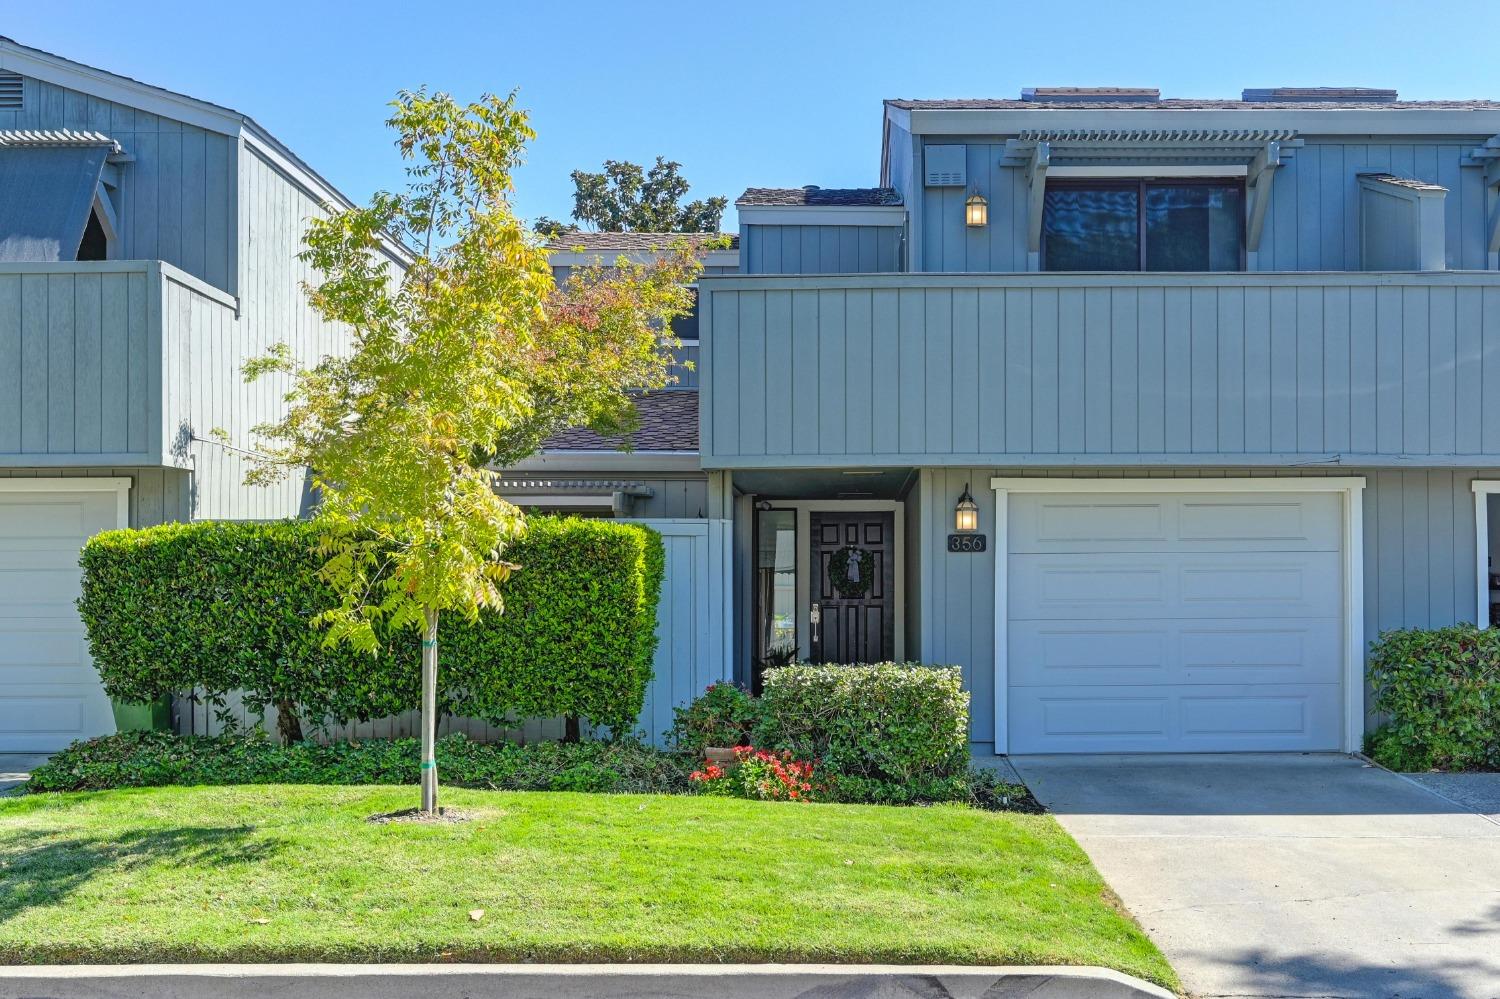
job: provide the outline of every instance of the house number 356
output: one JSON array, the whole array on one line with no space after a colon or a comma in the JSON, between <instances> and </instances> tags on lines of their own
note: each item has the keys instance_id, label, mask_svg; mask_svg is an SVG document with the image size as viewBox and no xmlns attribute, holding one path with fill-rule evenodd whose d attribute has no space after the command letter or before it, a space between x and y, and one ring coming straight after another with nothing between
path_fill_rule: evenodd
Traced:
<instances>
[{"instance_id":1,"label":"house number 356","mask_svg":"<svg viewBox=\"0 0 1500 999\"><path fill-rule=\"evenodd\" d=\"M951 553L985 553L987 546L985 534L949 534L947 541L947 550Z\"/></svg>"}]
</instances>

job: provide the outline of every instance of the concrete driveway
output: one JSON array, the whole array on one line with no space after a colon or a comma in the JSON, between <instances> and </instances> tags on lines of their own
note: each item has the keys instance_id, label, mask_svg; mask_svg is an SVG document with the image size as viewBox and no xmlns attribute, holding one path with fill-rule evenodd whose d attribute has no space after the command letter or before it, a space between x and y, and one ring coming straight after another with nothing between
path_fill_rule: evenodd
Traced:
<instances>
[{"instance_id":1,"label":"concrete driveway","mask_svg":"<svg viewBox=\"0 0 1500 999\"><path fill-rule=\"evenodd\" d=\"M1193 996L1208 997L1395 997L1402 999L1500 998L1500 820L1482 813L1500 810L1495 800L1460 800L1348 757L1323 755L1235 755L1216 756L1018 757L1011 761L1039 799L1053 810L1176 968Z\"/></svg>"}]
</instances>

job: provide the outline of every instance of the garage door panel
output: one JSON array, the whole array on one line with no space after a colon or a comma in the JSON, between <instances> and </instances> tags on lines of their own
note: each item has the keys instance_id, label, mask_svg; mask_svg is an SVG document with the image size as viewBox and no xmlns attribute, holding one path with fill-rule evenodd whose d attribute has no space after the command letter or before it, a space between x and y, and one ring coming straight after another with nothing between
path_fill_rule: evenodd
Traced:
<instances>
[{"instance_id":1,"label":"garage door panel","mask_svg":"<svg viewBox=\"0 0 1500 999\"><path fill-rule=\"evenodd\" d=\"M1009 499L1009 549L1015 553L1066 552L1161 552L1281 550L1290 551L1337 550L1343 503L1336 493L1288 494L1223 493L1170 495L1126 494L1115 496L1080 494L1013 494Z\"/></svg>"},{"instance_id":2,"label":"garage door panel","mask_svg":"<svg viewBox=\"0 0 1500 999\"><path fill-rule=\"evenodd\" d=\"M1042 621L1012 622L1009 631L1009 675L1012 686L1226 684L1269 683L1338 683L1341 671L1341 623L1336 619L1289 618L1248 621L1242 619L1101 621L1089 622Z\"/></svg>"},{"instance_id":3,"label":"garage door panel","mask_svg":"<svg viewBox=\"0 0 1500 999\"><path fill-rule=\"evenodd\" d=\"M1331 616L1339 613L1342 567L1338 552L1235 552L1214 554L1128 553L1010 555L1010 611L1012 620L1141 617Z\"/></svg>"},{"instance_id":4,"label":"garage door panel","mask_svg":"<svg viewBox=\"0 0 1500 999\"><path fill-rule=\"evenodd\" d=\"M76 617L75 602L81 591L80 569L76 565L70 568L40 568L36 569L0 568L0 620L22 614L30 616L42 610L59 607Z\"/></svg>"},{"instance_id":5,"label":"garage door panel","mask_svg":"<svg viewBox=\"0 0 1500 999\"><path fill-rule=\"evenodd\" d=\"M1341 715L1341 688L1335 684L1315 685L1259 686L1241 688L1181 686L1151 694L1132 687L1108 688L1035 687L1013 689L1009 721L1011 753L1104 752L1330 751L1338 749Z\"/></svg>"}]
</instances>

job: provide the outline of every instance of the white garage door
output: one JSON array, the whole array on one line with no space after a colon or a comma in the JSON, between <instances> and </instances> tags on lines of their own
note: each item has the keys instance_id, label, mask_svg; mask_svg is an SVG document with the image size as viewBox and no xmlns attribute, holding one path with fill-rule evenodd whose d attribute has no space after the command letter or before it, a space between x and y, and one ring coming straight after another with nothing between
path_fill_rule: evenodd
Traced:
<instances>
[{"instance_id":1,"label":"white garage door","mask_svg":"<svg viewBox=\"0 0 1500 999\"><path fill-rule=\"evenodd\" d=\"M86 538L99 531L119 526L119 494L114 488L48 492L38 479L25 492L12 480L0 480L0 752L35 752L61 749L76 739L114 732L111 709L88 653L83 628L75 603L80 589L79 551Z\"/></svg>"},{"instance_id":2,"label":"white garage door","mask_svg":"<svg viewBox=\"0 0 1500 999\"><path fill-rule=\"evenodd\" d=\"M1338 750L1342 724L1342 496L1337 493L1240 493L1040 494L1014 493L1009 496L1008 726L1012 753Z\"/></svg>"}]
</instances>

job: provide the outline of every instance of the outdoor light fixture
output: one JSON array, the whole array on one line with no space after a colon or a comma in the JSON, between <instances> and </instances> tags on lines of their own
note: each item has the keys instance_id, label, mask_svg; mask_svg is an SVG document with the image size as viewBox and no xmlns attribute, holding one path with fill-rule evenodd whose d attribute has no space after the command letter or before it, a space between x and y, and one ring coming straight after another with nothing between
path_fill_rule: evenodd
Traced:
<instances>
[{"instance_id":1,"label":"outdoor light fixture","mask_svg":"<svg viewBox=\"0 0 1500 999\"><path fill-rule=\"evenodd\" d=\"M955 531L962 533L972 533L978 530L978 507L970 493L967 482L955 508Z\"/></svg>"},{"instance_id":2,"label":"outdoor light fixture","mask_svg":"<svg viewBox=\"0 0 1500 999\"><path fill-rule=\"evenodd\" d=\"M988 208L986 199L977 192L968 197L965 203L966 225L970 227L983 227L987 225L988 217Z\"/></svg>"}]
</instances>

